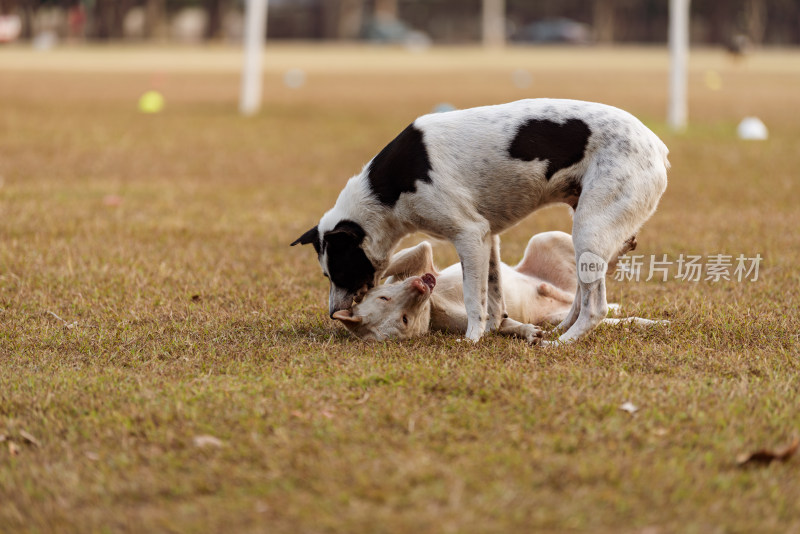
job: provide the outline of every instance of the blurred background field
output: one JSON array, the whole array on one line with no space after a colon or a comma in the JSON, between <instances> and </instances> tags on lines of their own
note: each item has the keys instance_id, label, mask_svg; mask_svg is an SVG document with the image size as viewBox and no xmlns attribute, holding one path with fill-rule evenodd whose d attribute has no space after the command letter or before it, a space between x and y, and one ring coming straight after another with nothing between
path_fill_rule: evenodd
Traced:
<instances>
[{"instance_id":1,"label":"blurred background field","mask_svg":"<svg viewBox=\"0 0 800 534\"><path fill-rule=\"evenodd\" d=\"M668 56L663 46L508 46L500 49L437 43L425 49L352 42L269 42L265 49L262 112L248 119L238 114L241 52L219 41L201 46L113 41L35 49L22 41L0 51L0 531L429 532L792 532L800 529L797 458L760 468L737 468L737 454L787 443L800 431L798 340L800 153L800 51L756 46L743 55L712 46L692 49L689 77L689 129L676 134L666 126ZM672 321L669 330L600 329L575 345L546 351L492 335L473 348L446 334L406 343L362 344L326 317L327 286L312 252L287 246L331 206L345 181L417 116L445 103L460 108L532 97L574 98L607 102L636 114L670 147L670 184L659 209L639 235L640 254L762 255L756 282L610 282L608 295L630 314ZM514 264L533 232L571 227L565 206L536 213L503 236L503 259ZM760 117L770 131L767 141L741 141L735 127L746 116ZM141 113L138 99L152 89L164 96L159 113ZM456 258L448 244L435 248L441 266ZM618 408L628 400L640 409L632 415Z\"/></svg>"},{"instance_id":2,"label":"blurred background field","mask_svg":"<svg viewBox=\"0 0 800 534\"><path fill-rule=\"evenodd\" d=\"M666 40L669 2L664 0L424 0L270 0L266 34L276 40L308 40L326 41L362 39L378 43L406 44L416 48L432 44L471 44L484 39L496 44L500 40L522 43L608 44L613 43L662 43ZM47 49L65 42L174 42L186 44L214 41L239 44L245 31L244 0L3 0L0 4L0 42L17 39L32 43L37 49ZM800 43L800 29L797 24L800 8L796 0L693 0L692 6L691 42L738 49L748 45L792 46ZM483 19L484 13L501 18L501 24Z\"/></svg>"}]
</instances>

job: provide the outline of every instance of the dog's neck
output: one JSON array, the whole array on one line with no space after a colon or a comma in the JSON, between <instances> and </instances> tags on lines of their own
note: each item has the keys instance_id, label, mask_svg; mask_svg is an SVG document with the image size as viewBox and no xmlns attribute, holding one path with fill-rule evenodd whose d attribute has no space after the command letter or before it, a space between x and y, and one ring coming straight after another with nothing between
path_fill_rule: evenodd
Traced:
<instances>
[{"instance_id":1,"label":"dog's neck","mask_svg":"<svg viewBox=\"0 0 800 534\"><path fill-rule=\"evenodd\" d=\"M365 236L362 247L366 255L376 269L376 276L381 277L388 267L393 252L400 241L403 237L417 229L396 217L393 210L381 204L373 195L369 188L367 180L361 174L350 179L340 194L334 207L323 218L323 222L329 215L331 222L346 219L351 220L361 225L365 232ZM321 220L320 228L325 226Z\"/></svg>"},{"instance_id":2,"label":"dog's neck","mask_svg":"<svg viewBox=\"0 0 800 534\"><path fill-rule=\"evenodd\" d=\"M428 331L430 331L431 327L432 311L434 307L433 305L434 295L431 293L431 297L424 303L421 311L427 318L425 322L428 327Z\"/></svg>"},{"instance_id":3,"label":"dog's neck","mask_svg":"<svg viewBox=\"0 0 800 534\"><path fill-rule=\"evenodd\" d=\"M390 213L385 217L372 217L364 223L366 234L362 247L375 268L377 276L382 277L389 265L393 254L401 239L413 231L413 229L407 229L401 224Z\"/></svg>"},{"instance_id":4,"label":"dog's neck","mask_svg":"<svg viewBox=\"0 0 800 534\"><path fill-rule=\"evenodd\" d=\"M424 330L417 330L411 335L414 336L425 335L431 331L432 317L432 296L428 299L419 307L417 314L415 314L418 320L415 320L416 328L424 327Z\"/></svg>"}]
</instances>

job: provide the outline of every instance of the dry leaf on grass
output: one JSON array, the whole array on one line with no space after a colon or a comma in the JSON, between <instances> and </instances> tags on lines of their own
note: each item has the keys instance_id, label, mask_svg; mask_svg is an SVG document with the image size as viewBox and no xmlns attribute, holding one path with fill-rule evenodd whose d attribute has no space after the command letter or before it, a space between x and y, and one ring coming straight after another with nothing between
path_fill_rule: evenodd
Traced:
<instances>
[{"instance_id":1,"label":"dry leaf on grass","mask_svg":"<svg viewBox=\"0 0 800 534\"><path fill-rule=\"evenodd\" d=\"M9 441L8 444L9 453L13 456L17 456L20 452L20 450L19 446L14 443L13 441Z\"/></svg>"},{"instance_id":2,"label":"dry leaf on grass","mask_svg":"<svg viewBox=\"0 0 800 534\"><path fill-rule=\"evenodd\" d=\"M195 446L200 447L216 447L218 448L224 445L223 441L213 436L209 435L202 435L193 437L193 442Z\"/></svg>"},{"instance_id":3,"label":"dry leaf on grass","mask_svg":"<svg viewBox=\"0 0 800 534\"><path fill-rule=\"evenodd\" d=\"M32 435L24 430L20 430L19 435L28 443L34 445L37 447L41 446L40 442Z\"/></svg>"},{"instance_id":4,"label":"dry leaf on grass","mask_svg":"<svg viewBox=\"0 0 800 534\"><path fill-rule=\"evenodd\" d=\"M77 321L73 321L72 323L69 323L53 312L48 310L46 313L49 314L61 322L64 327L68 329L74 329L77 325Z\"/></svg>"},{"instance_id":5,"label":"dry leaf on grass","mask_svg":"<svg viewBox=\"0 0 800 534\"><path fill-rule=\"evenodd\" d=\"M105 206L115 207L120 206L123 200L121 196L117 195L110 194L105 196L102 201Z\"/></svg>"},{"instance_id":6,"label":"dry leaf on grass","mask_svg":"<svg viewBox=\"0 0 800 534\"><path fill-rule=\"evenodd\" d=\"M740 466L755 464L767 465L775 461L785 462L791 458L800 446L800 436L796 436L793 440L791 444L783 448L770 450L766 449L762 449L752 453L746 453L740 454L737 458L737 464Z\"/></svg>"}]
</instances>

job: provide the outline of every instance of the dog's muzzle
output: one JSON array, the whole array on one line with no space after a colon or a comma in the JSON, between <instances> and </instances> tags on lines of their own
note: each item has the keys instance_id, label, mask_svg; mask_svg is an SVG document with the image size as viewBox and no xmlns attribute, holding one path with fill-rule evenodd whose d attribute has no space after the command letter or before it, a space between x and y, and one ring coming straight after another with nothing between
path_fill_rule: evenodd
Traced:
<instances>
[{"instance_id":1,"label":"dog's muzzle","mask_svg":"<svg viewBox=\"0 0 800 534\"><path fill-rule=\"evenodd\" d=\"M329 315L332 319L334 313L341 310L348 310L352 309L354 300L359 294L362 298L366 290L362 292L351 292L341 288L331 285L329 296Z\"/></svg>"},{"instance_id":2,"label":"dog's muzzle","mask_svg":"<svg viewBox=\"0 0 800 534\"><path fill-rule=\"evenodd\" d=\"M436 284L436 279L434 275L430 273L425 273L421 278L424 284L428 286L431 291L433 290Z\"/></svg>"},{"instance_id":3,"label":"dog's muzzle","mask_svg":"<svg viewBox=\"0 0 800 534\"><path fill-rule=\"evenodd\" d=\"M433 291L436 284L436 279L431 273L427 273L419 278L415 278L411 280L411 286L416 290L422 295L426 295Z\"/></svg>"}]
</instances>

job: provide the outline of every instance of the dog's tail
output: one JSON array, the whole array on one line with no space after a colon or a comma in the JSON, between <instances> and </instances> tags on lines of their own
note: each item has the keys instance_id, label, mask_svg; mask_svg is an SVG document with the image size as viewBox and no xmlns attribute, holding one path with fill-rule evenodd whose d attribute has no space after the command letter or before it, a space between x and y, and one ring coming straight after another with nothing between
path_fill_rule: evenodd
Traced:
<instances>
[{"instance_id":1,"label":"dog's tail","mask_svg":"<svg viewBox=\"0 0 800 534\"><path fill-rule=\"evenodd\" d=\"M546 282L541 282L537 287L538 294L544 297L548 297L566 304L572 304L574 298L574 294L568 293L553 285Z\"/></svg>"},{"instance_id":2,"label":"dog's tail","mask_svg":"<svg viewBox=\"0 0 800 534\"><path fill-rule=\"evenodd\" d=\"M663 159L663 163L666 169L669 170L671 165L668 158L669 150L667 146L659 139L660 144L659 148Z\"/></svg>"},{"instance_id":3,"label":"dog's tail","mask_svg":"<svg viewBox=\"0 0 800 534\"><path fill-rule=\"evenodd\" d=\"M620 257L626 254L631 251L635 250L638 244L637 237L636 235L633 235L624 242L619 250L612 259L608 262L607 272L611 272L615 269L617 264Z\"/></svg>"}]
</instances>

